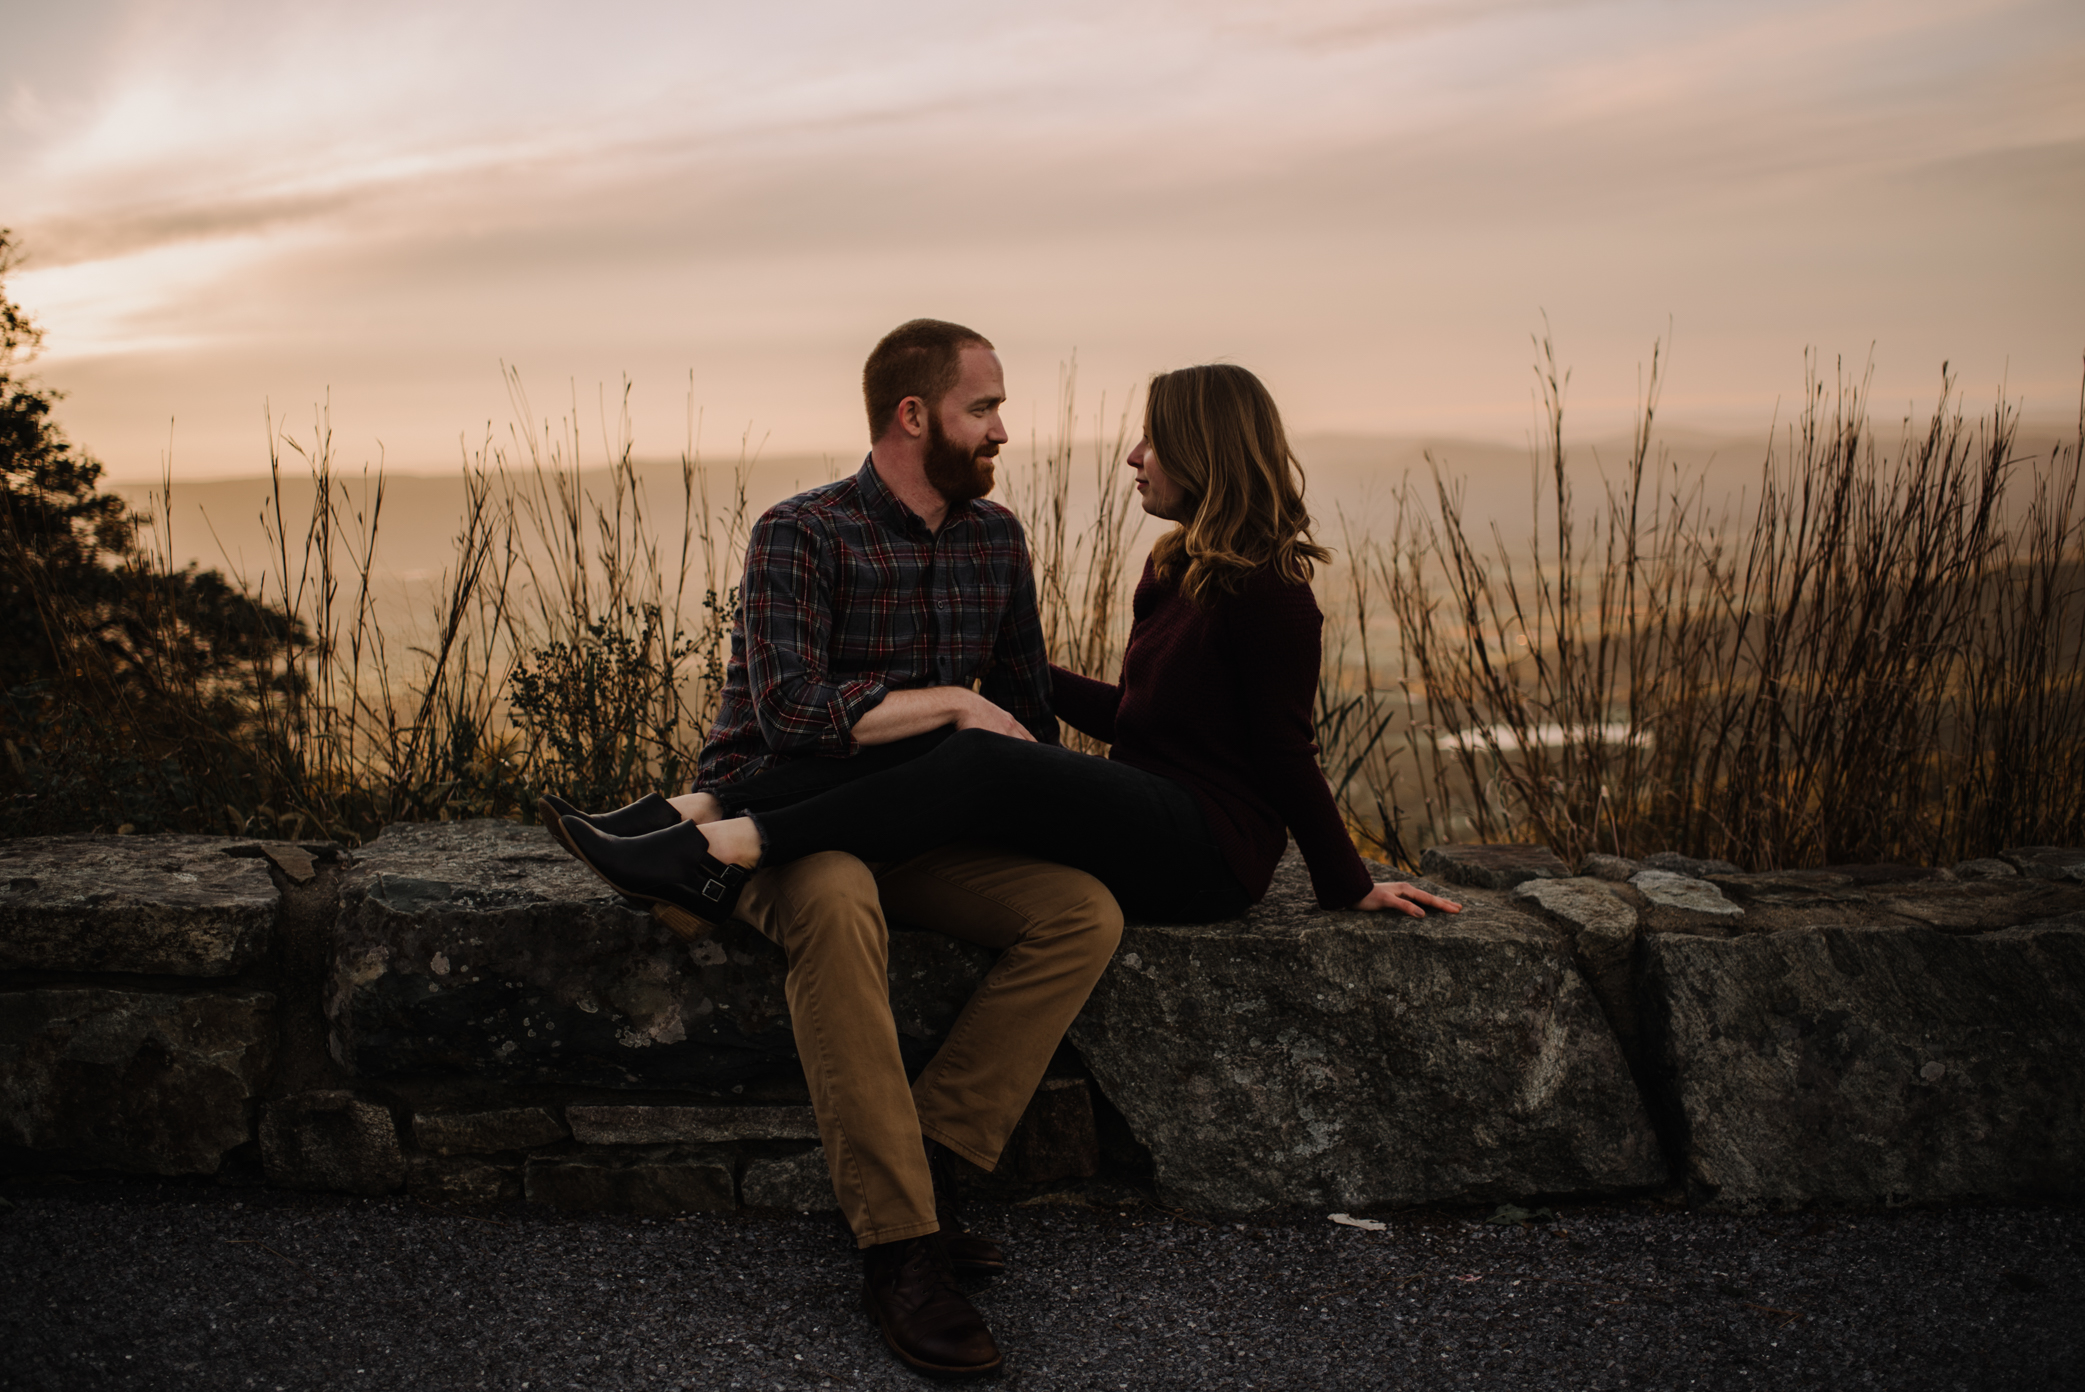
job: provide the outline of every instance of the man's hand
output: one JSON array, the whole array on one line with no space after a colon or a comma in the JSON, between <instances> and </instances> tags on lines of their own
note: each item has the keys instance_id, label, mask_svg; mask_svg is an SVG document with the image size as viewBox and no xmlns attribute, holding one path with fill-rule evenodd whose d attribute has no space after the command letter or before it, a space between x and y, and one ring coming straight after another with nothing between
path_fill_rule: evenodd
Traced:
<instances>
[{"instance_id":1,"label":"man's hand","mask_svg":"<svg viewBox=\"0 0 2085 1392\"><path fill-rule=\"evenodd\" d=\"M1033 742L1034 736L1006 710L967 687L949 686L892 691L855 723L852 732L856 741L864 745L886 744L948 725L961 729L984 729Z\"/></svg>"},{"instance_id":2,"label":"man's hand","mask_svg":"<svg viewBox=\"0 0 2085 1392\"><path fill-rule=\"evenodd\" d=\"M1003 708L979 694L966 688L955 688L968 698L954 721L957 729L981 729L1033 742L1035 737L1024 725Z\"/></svg>"},{"instance_id":3,"label":"man's hand","mask_svg":"<svg viewBox=\"0 0 2085 1392\"><path fill-rule=\"evenodd\" d=\"M1460 913L1461 905L1416 888L1408 883L1377 883L1369 893L1351 907L1356 910L1373 911L1395 908L1411 916L1424 917L1428 908L1450 913Z\"/></svg>"}]
</instances>

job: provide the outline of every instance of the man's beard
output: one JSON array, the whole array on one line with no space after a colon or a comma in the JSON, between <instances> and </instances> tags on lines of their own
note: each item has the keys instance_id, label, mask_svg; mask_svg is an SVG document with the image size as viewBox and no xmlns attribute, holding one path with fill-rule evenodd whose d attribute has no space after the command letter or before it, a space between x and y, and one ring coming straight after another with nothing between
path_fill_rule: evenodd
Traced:
<instances>
[{"instance_id":1,"label":"man's beard","mask_svg":"<svg viewBox=\"0 0 2085 1392\"><path fill-rule=\"evenodd\" d=\"M952 442L944 432L936 410L928 413L928 438L923 469L928 482L952 505L987 495L994 484L995 468L991 461L998 451L997 443L987 440L974 451L966 450Z\"/></svg>"}]
</instances>

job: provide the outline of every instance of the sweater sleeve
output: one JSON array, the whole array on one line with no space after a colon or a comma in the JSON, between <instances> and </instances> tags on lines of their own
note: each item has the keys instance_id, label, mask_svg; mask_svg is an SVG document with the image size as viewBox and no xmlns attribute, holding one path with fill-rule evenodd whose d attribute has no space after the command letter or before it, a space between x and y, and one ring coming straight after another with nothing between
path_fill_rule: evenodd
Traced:
<instances>
[{"instance_id":1,"label":"sweater sleeve","mask_svg":"<svg viewBox=\"0 0 2085 1392\"><path fill-rule=\"evenodd\" d=\"M1049 670L1051 707L1056 716L1084 734L1110 744L1115 741L1115 719L1121 696L1121 686L1080 675L1051 663Z\"/></svg>"},{"instance_id":2,"label":"sweater sleeve","mask_svg":"<svg viewBox=\"0 0 2085 1392\"><path fill-rule=\"evenodd\" d=\"M1255 783L1289 829L1305 859L1319 902L1327 908L1349 908L1369 892L1374 880L1355 849L1319 763L1312 718L1320 670L1322 616L1308 585L1276 582L1268 576L1227 603L1228 645L1248 719L1257 736L1252 752L1256 765Z\"/></svg>"}]
</instances>

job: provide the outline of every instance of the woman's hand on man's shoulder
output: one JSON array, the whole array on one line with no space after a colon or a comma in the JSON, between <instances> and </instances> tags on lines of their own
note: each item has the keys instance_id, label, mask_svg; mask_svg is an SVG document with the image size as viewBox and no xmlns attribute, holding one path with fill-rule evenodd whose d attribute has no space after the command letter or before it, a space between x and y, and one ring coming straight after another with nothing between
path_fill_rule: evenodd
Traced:
<instances>
[{"instance_id":1,"label":"woman's hand on man's shoulder","mask_svg":"<svg viewBox=\"0 0 2085 1392\"><path fill-rule=\"evenodd\" d=\"M1429 909L1450 913L1460 913L1461 905L1403 882L1376 884L1367 895L1353 905L1353 909L1364 911L1396 910L1415 917L1423 917Z\"/></svg>"}]
</instances>

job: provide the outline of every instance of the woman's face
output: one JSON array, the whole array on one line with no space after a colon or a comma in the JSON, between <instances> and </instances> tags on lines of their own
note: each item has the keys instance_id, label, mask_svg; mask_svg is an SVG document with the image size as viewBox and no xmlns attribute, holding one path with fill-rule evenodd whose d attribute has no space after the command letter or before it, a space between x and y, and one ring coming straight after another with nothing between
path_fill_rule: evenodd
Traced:
<instances>
[{"instance_id":1,"label":"woman's face","mask_svg":"<svg viewBox=\"0 0 2085 1392\"><path fill-rule=\"evenodd\" d=\"M1144 510L1151 515L1167 520L1185 522L1192 518L1195 500L1177 483L1164 472L1147 432L1128 456L1128 466L1135 472L1136 484Z\"/></svg>"}]
</instances>

